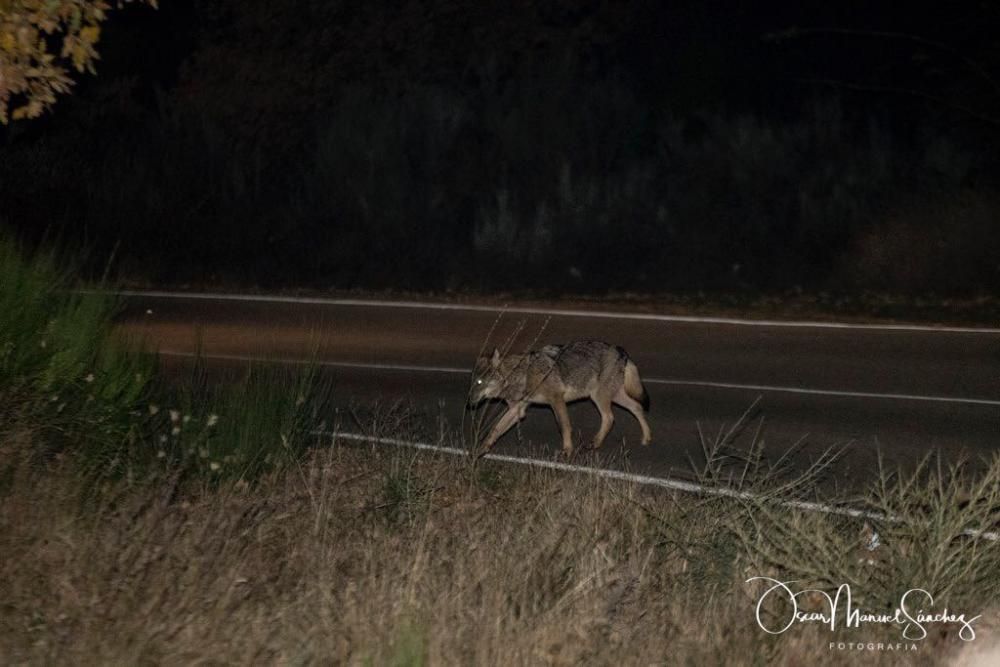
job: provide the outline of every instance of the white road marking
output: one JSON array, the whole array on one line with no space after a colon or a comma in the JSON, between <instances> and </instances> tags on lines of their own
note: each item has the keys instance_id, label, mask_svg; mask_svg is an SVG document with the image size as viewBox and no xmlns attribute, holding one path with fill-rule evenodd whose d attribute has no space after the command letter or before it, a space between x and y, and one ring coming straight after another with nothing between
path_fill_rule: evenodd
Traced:
<instances>
[{"instance_id":1,"label":"white road marking","mask_svg":"<svg viewBox=\"0 0 1000 667\"><path fill-rule=\"evenodd\" d=\"M829 321L765 320L702 316L692 316L594 310L528 307L509 307L412 301L386 301L374 299L354 299L233 294L212 292L180 292L157 290L123 290L119 294L129 297L295 304L359 307L372 307L472 312L502 313L551 316L682 323L711 324L742 326L887 331L1000 335L1000 328L956 326L942 326L907 324L872 324Z\"/></svg>"},{"instance_id":2,"label":"white road marking","mask_svg":"<svg viewBox=\"0 0 1000 667\"><path fill-rule=\"evenodd\" d=\"M470 369L465 369L452 367L417 365L350 362L343 362L324 360L314 360L295 358L276 358L248 355L200 353L170 350L159 350L158 355L187 358L194 358L198 357L228 361L255 362L297 365L314 365L326 367L361 369L438 373L461 374L466 375L470 374Z\"/></svg>"},{"instance_id":3,"label":"white road marking","mask_svg":"<svg viewBox=\"0 0 1000 667\"><path fill-rule=\"evenodd\" d=\"M1000 400L975 398L908 394L865 392L780 386L680 380L653 378L643 378L643 383L685 386L692 386L716 388L750 390L766 392L778 392L839 397L866 398L913 401L937 402L992 406L1000 407Z\"/></svg>"},{"instance_id":4,"label":"white road marking","mask_svg":"<svg viewBox=\"0 0 1000 667\"><path fill-rule=\"evenodd\" d=\"M739 500L761 501L767 499L759 494L722 487L711 487L684 480L650 476L604 468L589 467L548 460L488 453L481 458L489 460L573 473L579 473L699 495L723 497ZM333 431L313 431L314 435L409 448L459 456L469 456L469 451L459 448L356 433ZM900 518L882 513L809 501L787 500L779 503L784 507L806 511L897 523ZM963 535L995 541L1000 540L998 532L965 529Z\"/></svg>"},{"instance_id":5,"label":"white road marking","mask_svg":"<svg viewBox=\"0 0 1000 667\"><path fill-rule=\"evenodd\" d=\"M748 390L762 392L776 392L837 397L932 402L1000 407L1000 400L976 398L908 394L864 392L794 387L661 378L643 378L643 383L679 386L689 386L735 390ZM201 353L201 357L219 360L307 365L312 364L325 367L413 372L456 374L468 375L471 369L453 367L403 364L370 363L260 357L249 355L217 354ZM170 350L160 350L159 354L166 356L192 358L200 356L196 353Z\"/></svg>"}]
</instances>

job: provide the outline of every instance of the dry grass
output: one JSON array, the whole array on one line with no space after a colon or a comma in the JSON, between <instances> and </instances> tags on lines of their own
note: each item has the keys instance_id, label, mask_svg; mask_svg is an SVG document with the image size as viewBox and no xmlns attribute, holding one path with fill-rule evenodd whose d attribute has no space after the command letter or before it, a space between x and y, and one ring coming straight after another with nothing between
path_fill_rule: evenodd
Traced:
<instances>
[{"instance_id":1,"label":"dry grass","mask_svg":"<svg viewBox=\"0 0 1000 667\"><path fill-rule=\"evenodd\" d=\"M757 593L743 582L756 574L799 574L769 562L781 552L773 541L761 552L747 534L752 507L723 500L705 501L597 479L372 447L333 445L317 449L303 462L252 485L234 481L221 487L179 488L168 478L141 488L109 487L96 499L83 493L73 467L12 475L0 504L0 653L9 664L504 664L839 664L861 660L897 662L898 653L830 651L828 641L898 641L898 629L873 627L830 634L816 625L797 627L782 636L765 636L752 618ZM804 561L819 573L834 559L859 587L876 582L878 567L854 559L858 526L843 519L789 515L823 549ZM905 659L913 664L937 664L961 648L953 630L934 633ZM995 612L981 620L978 648L995 637ZM968 598L949 598L957 610ZM984 588L981 606L993 594Z\"/></svg>"}]
</instances>

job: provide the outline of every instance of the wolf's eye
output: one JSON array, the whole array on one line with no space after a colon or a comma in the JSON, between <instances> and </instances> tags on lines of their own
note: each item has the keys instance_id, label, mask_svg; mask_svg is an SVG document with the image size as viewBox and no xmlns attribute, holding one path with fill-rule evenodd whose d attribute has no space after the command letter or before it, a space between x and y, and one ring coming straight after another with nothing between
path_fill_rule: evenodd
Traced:
<instances>
[{"instance_id":1,"label":"wolf's eye","mask_svg":"<svg viewBox=\"0 0 1000 667\"><path fill-rule=\"evenodd\" d=\"M481 379L476 379L476 383L477 385L481 385L483 384L483 380Z\"/></svg>"}]
</instances>

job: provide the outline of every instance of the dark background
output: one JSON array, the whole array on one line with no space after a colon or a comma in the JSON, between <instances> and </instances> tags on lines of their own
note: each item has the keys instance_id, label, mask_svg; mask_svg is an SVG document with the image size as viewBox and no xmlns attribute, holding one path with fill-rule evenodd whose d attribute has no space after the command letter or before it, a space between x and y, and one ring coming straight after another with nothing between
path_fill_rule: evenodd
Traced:
<instances>
[{"instance_id":1,"label":"dark background","mask_svg":"<svg viewBox=\"0 0 1000 667\"><path fill-rule=\"evenodd\" d=\"M980 294L1000 289L1000 9L992 3L556 1L396 1L164 0L159 11L134 6L113 14L103 35L98 77L84 77L48 117L0 129L0 222L30 245L41 242L88 248L87 272L101 273L113 251L118 277L157 284L495 290L779 293L803 289L854 293L870 289L913 294Z\"/></svg>"}]
</instances>

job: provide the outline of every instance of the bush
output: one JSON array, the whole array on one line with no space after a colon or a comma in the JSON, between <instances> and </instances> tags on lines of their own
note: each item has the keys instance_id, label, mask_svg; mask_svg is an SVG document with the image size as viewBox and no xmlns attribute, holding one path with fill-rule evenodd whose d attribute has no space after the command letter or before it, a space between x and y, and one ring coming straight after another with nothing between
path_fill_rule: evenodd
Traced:
<instances>
[{"instance_id":1,"label":"bush","mask_svg":"<svg viewBox=\"0 0 1000 667\"><path fill-rule=\"evenodd\" d=\"M283 468L300 460L308 447L317 440L312 431L322 427L322 409L329 397L329 385L318 377L315 366L303 369L250 364L235 377L209 379L197 366L191 379L180 382L155 409L157 417L154 427L157 456L169 464L214 481L229 479L253 480L268 472Z\"/></svg>"},{"instance_id":2,"label":"bush","mask_svg":"<svg viewBox=\"0 0 1000 667\"><path fill-rule=\"evenodd\" d=\"M150 395L155 367L154 359L111 337L116 300L104 293L72 291L71 271L57 268L60 263L55 254L40 254L26 261L15 244L0 236L0 393L0 421L6 430L26 429L31 432L35 451L20 453L35 459L68 450L85 457L90 468L117 475L131 469L135 446L140 433L140 424L134 415Z\"/></svg>"},{"instance_id":3,"label":"bush","mask_svg":"<svg viewBox=\"0 0 1000 667\"><path fill-rule=\"evenodd\" d=\"M125 341L113 333L117 300L103 291L76 291L71 270L59 270L55 254L39 254L27 261L13 242L0 238L0 443L14 461L44 463L59 455L71 456L90 478L136 478L169 470L209 480L232 479L249 480L298 460L308 446L329 386L317 376L314 368L296 369L251 366L236 380L209 383L203 373L197 373L186 383L171 388L159 378L155 356L142 352L139 341Z\"/></svg>"}]
</instances>

